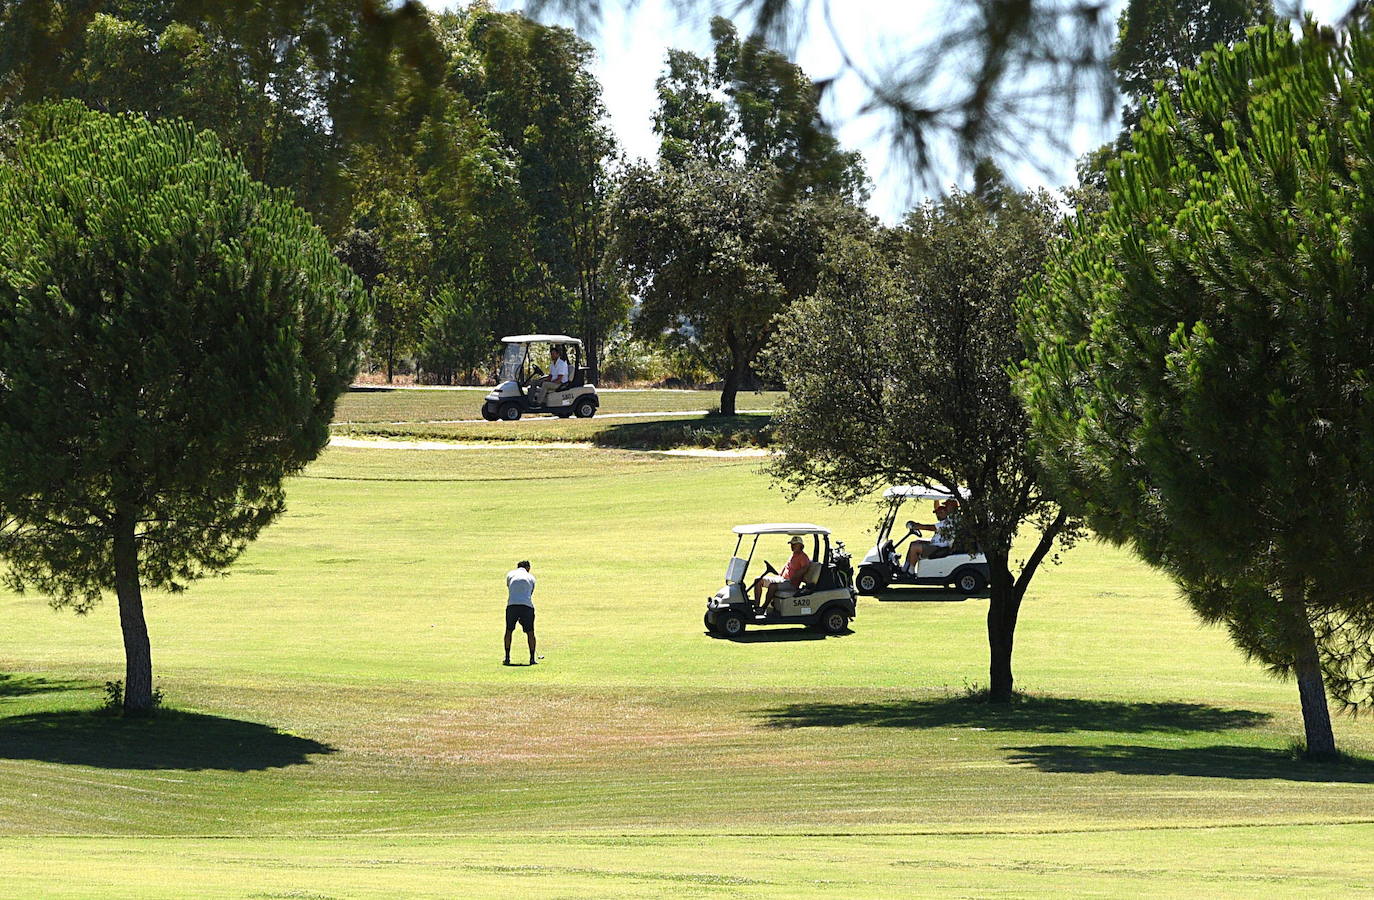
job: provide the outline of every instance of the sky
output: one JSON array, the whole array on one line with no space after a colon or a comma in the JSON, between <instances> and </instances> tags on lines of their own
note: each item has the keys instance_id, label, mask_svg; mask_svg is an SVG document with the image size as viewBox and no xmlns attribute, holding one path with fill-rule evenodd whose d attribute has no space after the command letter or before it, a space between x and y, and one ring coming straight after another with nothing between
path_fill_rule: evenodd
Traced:
<instances>
[{"instance_id":1,"label":"sky","mask_svg":"<svg viewBox=\"0 0 1374 900\"><path fill-rule=\"evenodd\" d=\"M822 111L846 148L862 151L874 188L868 209L889 224L898 221L910 207L926 198L926 191L907 165L894 161L881 116L858 114L869 94L858 75L844 66L844 52L862 68L873 69L921 45L929 33L930 19L950 0L832 0L833 7L844 14L833 19L833 29L820 15L812 15L792 56L813 80L838 76ZM611 125L624 151L631 157L651 159L657 154L658 139L651 129L656 102L654 83L661 71L669 47L705 54L710 50L707 12L682 22L663 0L641 0L627 13L622 0L604 0L606 10L596 33L581 33L597 52L594 74L600 82ZM1105 117L1100 110L1083 108L1066 135L1067 153L1049 148L1030 148L1027 160L1010 167L1011 178L1024 187L1055 187L1073 183L1076 158L1113 137L1119 124L1115 110ZM1349 8L1351 0L1308 0L1304 7L1322 21L1333 21ZM967 185L969 176L951 161L937 169L939 183ZM524 0L492 0L495 8L521 10ZM453 0L424 0L435 10L461 5ZM749 31L749 22L742 18L736 20L742 34ZM1118 11L1126 0L1114 0Z\"/></svg>"}]
</instances>

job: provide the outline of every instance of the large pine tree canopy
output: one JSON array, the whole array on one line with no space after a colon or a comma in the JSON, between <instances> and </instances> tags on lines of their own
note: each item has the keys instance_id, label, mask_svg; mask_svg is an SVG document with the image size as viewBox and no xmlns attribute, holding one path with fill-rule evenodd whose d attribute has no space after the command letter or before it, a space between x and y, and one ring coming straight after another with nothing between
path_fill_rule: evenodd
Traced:
<instances>
[{"instance_id":1,"label":"large pine tree canopy","mask_svg":"<svg viewBox=\"0 0 1374 900\"><path fill-rule=\"evenodd\" d=\"M1374 426L1374 30L1367 15L1339 37L1309 24L1300 40L1284 25L1252 30L1244 43L1205 55L1199 69L1185 73L1177 100L1165 90L1109 178L1110 209L1079 221L1022 305L1025 338L1034 349L1021 380L1045 467L1098 533L1128 544L1176 578L1204 619L1226 624L1242 649L1282 673L1292 672L1312 628L1331 695L1344 704L1374 703Z\"/></svg>"},{"instance_id":2,"label":"large pine tree canopy","mask_svg":"<svg viewBox=\"0 0 1374 900\"><path fill-rule=\"evenodd\" d=\"M324 448L336 398L354 374L365 296L359 281L334 257L325 237L285 194L256 183L210 132L197 132L185 123L98 114L71 103L31 112L12 156L0 166L0 459L0 547L16 586L38 588L60 604L89 605L114 584L111 537L116 522L133 520L143 586L174 589L208 570L223 569L283 507L282 481Z\"/></svg>"}]
</instances>

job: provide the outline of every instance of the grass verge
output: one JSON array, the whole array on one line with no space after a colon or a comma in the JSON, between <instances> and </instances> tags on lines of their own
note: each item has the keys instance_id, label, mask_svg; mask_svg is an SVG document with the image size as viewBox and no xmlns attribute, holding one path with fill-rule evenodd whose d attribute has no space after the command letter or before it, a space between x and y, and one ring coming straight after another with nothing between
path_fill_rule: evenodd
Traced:
<instances>
[{"instance_id":1,"label":"grass verge","mask_svg":"<svg viewBox=\"0 0 1374 900\"><path fill-rule=\"evenodd\" d=\"M440 440L458 442L478 442L589 443L599 447L642 450L661 450L681 448L734 449L768 447L771 441L771 415L706 416L629 419L560 419L548 417L532 418L515 422L380 424L334 424L332 432L341 435L413 440Z\"/></svg>"}]
</instances>

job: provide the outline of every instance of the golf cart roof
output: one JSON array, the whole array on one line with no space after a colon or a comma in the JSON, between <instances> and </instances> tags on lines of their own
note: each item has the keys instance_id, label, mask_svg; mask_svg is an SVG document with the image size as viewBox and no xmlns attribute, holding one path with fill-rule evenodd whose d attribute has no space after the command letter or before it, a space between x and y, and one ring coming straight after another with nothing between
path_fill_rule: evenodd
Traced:
<instances>
[{"instance_id":1,"label":"golf cart roof","mask_svg":"<svg viewBox=\"0 0 1374 900\"><path fill-rule=\"evenodd\" d=\"M793 534L807 534L826 535L830 534L829 529L812 524L804 523L761 523L757 524L738 525L733 528L733 532L740 535Z\"/></svg>"},{"instance_id":2,"label":"golf cart roof","mask_svg":"<svg viewBox=\"0 0 1374 900\"><path fill-rule=\"evenodd\" d=\"M582 346L582 341L577 338L564 335L550 334L524 334L503 337L502 341L506 343L524 344L537 343L570 344Z\"/></svg>"},{"instance_id":3,"label":"golf cart roof","mask_svg":"<svg viewBox=\"0 0 1374 900\"><path fill-rule=\"evenodd\" d=\"M938 500L945 500L954 499L955 495L926 486L896 485L887 489L883 495L884 499L900 498L907 499ZM961 491L961 495L965 492Z\"/></svg>"}]
</instances>

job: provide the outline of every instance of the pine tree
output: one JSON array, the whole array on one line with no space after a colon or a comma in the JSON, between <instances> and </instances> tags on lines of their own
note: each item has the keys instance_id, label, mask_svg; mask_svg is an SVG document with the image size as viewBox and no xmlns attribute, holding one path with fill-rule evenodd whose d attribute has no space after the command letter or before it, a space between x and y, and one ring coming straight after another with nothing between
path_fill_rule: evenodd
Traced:
<instances>
[{"instance_id":1,"label":"pine tree","mask_svg":"<svg viewBox=\"0 0 1374 900\"><path fill-rule=\"evenodd\" d=\"M109 589L117 594L126 655L125 712L146 713L152 705L151 656L142 600L143 588L177 590L206 573L225 569L284 508L283 479L313 458L326 445L335 400L354 374L363 311L363 287L332 254L324 236L286 196L256 183L212 135L175 120L156 122L92 113L74 103L31 112L16 149L0 168L0 459L0 554L9 563L8 584L49 594L54 605L87 610Z\"/></svg>"},{"instance_id":2,"label":"pine tree","mask_svg":"<svg viewBox=\"0 0 1374 900\"><path fill-rule=\"evenodd\" d=\"M1020 379L1046 470L1097 532L1134 550L1174 577L1203 619L1224 624L1245 653L1298 682L1310 755L1331 756L1335 749L1324 687L1346 707L1374 705L1374 299L1374 129L1374 29L1367 14L1342 37L1309 24L1299 41L1283 25L1256 30L1232 49L1207 55L1198 69L1184 74L1177 104L1166 90L1133 137L1133 148L1109 180L1110 208L1099 218L1081 220L1022 303L1023 335L1036 350Z\"/></svg>"}]
</instances>

